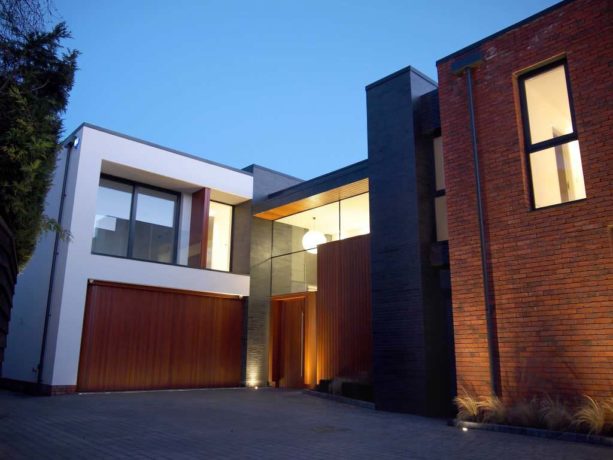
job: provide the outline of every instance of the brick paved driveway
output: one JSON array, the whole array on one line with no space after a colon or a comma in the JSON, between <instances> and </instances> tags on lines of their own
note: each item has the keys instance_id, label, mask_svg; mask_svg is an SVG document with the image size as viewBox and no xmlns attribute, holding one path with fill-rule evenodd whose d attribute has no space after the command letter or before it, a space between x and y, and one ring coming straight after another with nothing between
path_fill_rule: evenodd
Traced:
<instances>
[{"instance_id":1,"label":"brick paved driveway","mask_svg":"<svg viewBox=\"0 0 613 460\"><path fill-rule=\"evenodd\" d=\"M541 439L517 435L477 431L464 432L447 426L444 421L399 414L384 413L318 398L295 391L233 389L229 390L214 390L76 395L51 397L32 397L0 390L0 458L14 459L129 458L307 458L326 459L330 458L477 459L613 459L613 448Z\"/></svg>"}]
</instances>

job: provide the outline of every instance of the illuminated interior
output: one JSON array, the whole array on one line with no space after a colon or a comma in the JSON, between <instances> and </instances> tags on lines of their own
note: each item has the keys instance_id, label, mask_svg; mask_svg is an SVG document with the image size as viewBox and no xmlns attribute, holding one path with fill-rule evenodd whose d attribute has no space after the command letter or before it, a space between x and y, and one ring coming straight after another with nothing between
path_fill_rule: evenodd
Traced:
<instances>
[{"instance_id":1,"label":"illuminated interior","mask_svg":"<svg viewBox=\"0 0 613 460\"><path fill-rule=\"evenodd\" d=\"M206 268L225 271L230 271L231 242L232 222L232 206L212 201L209 206L209 219Z\"/></svg>"},{"instance_id":2,"label":"illuminated interior","mask_svg":"<svg viewBox=\"0 0 613 460\"><path fill-rule=\"evenodd\" d=\"M552 68L524 80L525 100L528 117L528 127L531 146L573 133L573 126L568 87L564 64ZM586 194L580 153L579 142L575 140L529 153L533 189L534 205L538 208L586 198Z\"/></svg>"},{"instance_id":3,"label":"illuminated interior","mask_svg":"<svg viewBox=\"0 0 613 460\"><path fill-rule=\"evenodd\" d=\"M299 292L315 291L317 287L317 247L305 243L309 241L316 241L303 237L310 232L315 232L323 234L325 243L370 233L369 218L369 193L358 195L294 214L274 221L273 226L272 291L272 295L276 295Z\"/></svg>"}]
</instances>

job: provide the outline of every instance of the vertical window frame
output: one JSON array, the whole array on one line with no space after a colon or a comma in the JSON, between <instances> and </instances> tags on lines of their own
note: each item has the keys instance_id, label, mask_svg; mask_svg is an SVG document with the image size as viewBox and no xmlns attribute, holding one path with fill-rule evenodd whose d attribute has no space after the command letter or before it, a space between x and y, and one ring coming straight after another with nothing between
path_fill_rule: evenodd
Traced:
<instances>
[{"instance_id":1,"label":"vertical window frame","mask_svg":"<svg viewBox=\"0 0 613 460\"><path fill-rule=\"evenodd\" d=\"M517 75L517 85L519 94L521 125L523 133L524 147L526 161L526 165L530 187L530 202L532 210L536 210L573 203L582 199L563 202L537 207L535 198L532 167L531 164L531 154L562 145L578 140L578 136L573 96L571 85L570 74L566 57L563 57L523 72ZM533 144L530 128L530 122L526 92L526 80L561 66L564 68L565 81L572 127L572 132L564 135L539 142Z\"/></svg>"}]
</instances>

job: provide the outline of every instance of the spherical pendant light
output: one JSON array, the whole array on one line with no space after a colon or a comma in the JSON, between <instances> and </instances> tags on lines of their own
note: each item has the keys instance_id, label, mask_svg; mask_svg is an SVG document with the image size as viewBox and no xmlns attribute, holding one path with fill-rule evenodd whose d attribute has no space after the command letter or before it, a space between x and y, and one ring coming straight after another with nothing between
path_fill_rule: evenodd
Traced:
<instances>
[{"instance_id":1,"label":"spherical pendant light","mask_svg":"<svg viewBox=\"0 0 613 460\"><path fill-rule=\"evenodd\" d=\"M306 233L305 233L302 239L302 245L304 249L308 252L313 254L317 254L317 247L319 244L323 244L327 241L325 236L322 232L315 230L310 230Z\"/></svg>"}]
</instances>

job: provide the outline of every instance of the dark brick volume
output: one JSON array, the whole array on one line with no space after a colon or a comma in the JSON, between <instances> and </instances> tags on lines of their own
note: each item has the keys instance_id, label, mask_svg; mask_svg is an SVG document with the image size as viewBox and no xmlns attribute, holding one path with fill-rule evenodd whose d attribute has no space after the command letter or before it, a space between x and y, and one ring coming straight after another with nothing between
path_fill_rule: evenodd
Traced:
<instances>
[{"instance_id":1,"label":"dark brick volume","mask_svg":"<svg viewBox=\"0 0 613 460\"><path fill-rule=\"evenodd\" d=\"M613 120L613 20L610 0L579 0L562 4L537 17L477 45L484 60L473 73L476 125L480 158L493 301L495 305L502 395L510 399L537 393L572 395L610 396L613 385L613 186L612 182L613 144L610 137ZM458 389L489 394L489 372L475 187L465 78L452 74L451 65L463 56L457 53L438 62L442 132L444 141ZM564 56L568 64L587 199L536 210L531 205L527 158L524 147L517 76L523 71Z\"/></svg>"}]
</instances>

